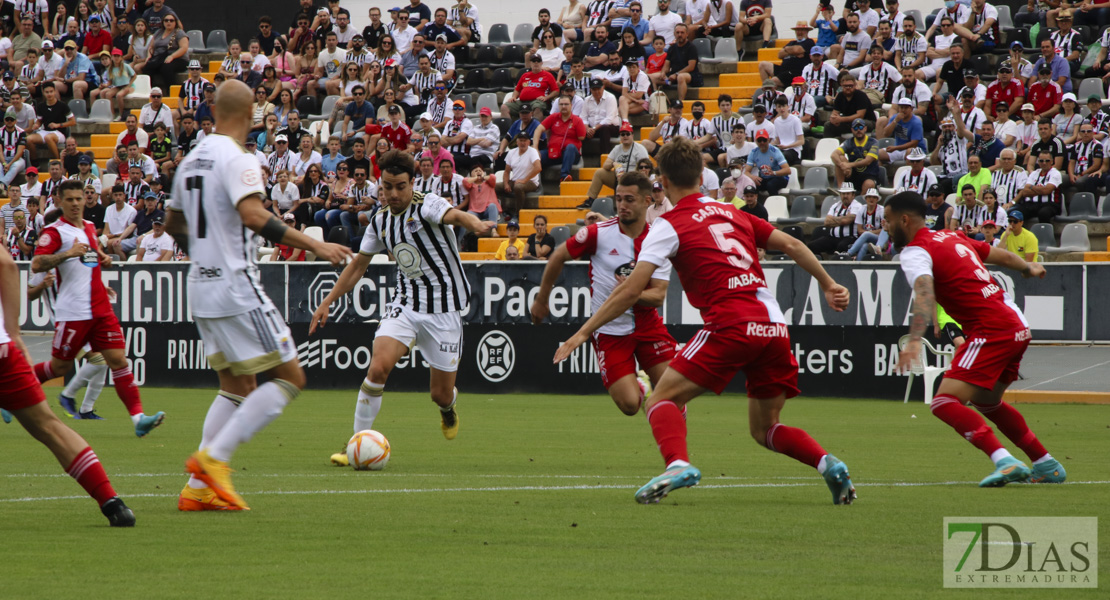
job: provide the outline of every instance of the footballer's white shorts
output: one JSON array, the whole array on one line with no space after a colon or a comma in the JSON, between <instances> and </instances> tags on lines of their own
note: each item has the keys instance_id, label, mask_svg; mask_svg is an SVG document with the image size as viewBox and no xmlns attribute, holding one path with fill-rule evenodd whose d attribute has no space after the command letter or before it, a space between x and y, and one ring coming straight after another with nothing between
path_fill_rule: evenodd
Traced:
<instances>
[{"instance_id":1,"label":"footballer's white shorts","mask_svg":"<svg viewBox=\"0 0 1110 600\"><path fill-rule=\"evenodd\" d=\"M210 364L217 371L228 369L235 375L249 375L261 373L297 358L297 349L288 326L273 306L259 308L234 316L215 318L194 317Z\"/></svg>"},{"instance_id":2,"label":"footballer's white shorts","mask_svg":"<svg viewBox=\"0 0 1110 600\"><path fill-rule=\"evenodd\" d=\"M410 347L415 344L430 366L440 371L451 372L457 371L461 356L463 338L461 312L430 314L419 313L407 307L392 304L385 307L382 318L376 332L375 337L391 337Z\"/></svg>"}]
</instances>

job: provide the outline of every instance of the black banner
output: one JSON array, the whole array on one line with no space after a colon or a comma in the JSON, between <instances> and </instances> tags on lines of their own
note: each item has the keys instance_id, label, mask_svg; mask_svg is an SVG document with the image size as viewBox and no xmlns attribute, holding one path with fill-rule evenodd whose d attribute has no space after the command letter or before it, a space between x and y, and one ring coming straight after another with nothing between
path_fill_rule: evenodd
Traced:
<instances>
[{"instance_id":1,"label":"black banner","mask_svg":"<svg viewBox=\"0 0 1110 600\"><path fill-rule=\"evenodd\" d=\"M459 376L460 387L470 391L496 393L526 392L597 393L601 388L595 356L587 346L561 365L550 364L556 347L591 315L587 263L568 263L552 296L549 323L531 326L528 311L538 289L543 263L467 263L466 270L472 289L469 309L463 314L465 345ZM847 312L830 311L815 280L792 263L765 263L768 286L774 291L787 318L800 368L800 384L804 393L852 397L902 398L905 377L892 375L897 339L907 330L912 293L896 264L826 263L829 273L851 291L852 301ZM330 325L310 338L306 333L310 316L336 282L340 271L320 263L260 265L263 286L291 327L312 388L354 388L366 373L376 322L392 292L397 270L391 264L372 265L354 291L332 305ZM191 316L187 291L188 264L172 263L105 269L103 281L117 292L115 307L123 328L137 381L145 385L210 387L216 383ZM1045 280L1025 280L1003 271L993 272L998 281L1024 310L1037 340L1110 340L1110 320L1098 318L1102 304L1086 301L1110 294L1109 266L1052 264ZM697 311L689 305L675 276L660 312L680 344L694 335L702 321ZM391 390L427 390L427 369L418 352L402 361L390 378ZM23 330L49 330L51 321L41 302L22 300L20 323ZM728 389L743 392L743 375ZM20 277L28 277L25 263Z\"/></svg>"}]
</instances>

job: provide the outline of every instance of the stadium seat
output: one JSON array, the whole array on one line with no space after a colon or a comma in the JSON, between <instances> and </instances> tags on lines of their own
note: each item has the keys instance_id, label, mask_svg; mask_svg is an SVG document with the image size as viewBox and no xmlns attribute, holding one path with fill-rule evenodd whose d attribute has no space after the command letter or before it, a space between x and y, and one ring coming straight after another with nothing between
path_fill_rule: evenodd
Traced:
<instances>
[{"instance_id":1,"label":"stadium seat","mask_svg":"<svg viewBox=\"0 0 1110 600\"><path fill-rule=\"evenodd\" d=\"M506 135L508 131L512 124L512 120L507 118L501 117L496 117L493 121L498 127L502 136ZM499 114L497 111L500 109L494 108L494 114ZM478 101L481 102L481 96Z\"/></svg>"},{"instance_id":2,"label":"stadium seat","mask_svg":"<svg viewBox=\"0 0 1110 600\"><path fill-rule=\"evenodd\" d=\"M715 64L736 61L738 54L734 37L725 37L717 40L714 49L714 56L700 59L702 63Z\"/></svg>"},{"instance_id":3,"label":"stadium seat","mask_svg":"<svg viewBox=\"0 0 1110 600\"><path fill-rule=\"evenodd\" d=\"M141 74L136 76L133 82L133 91L127 95L127 99L138 99L149 100L149 97L151 89L151 83L150 76L145 74Z\"/></svg>"},{"instance_id":4,"label":"stadium seat","mask_svg":"<svg viewBox=\"0 0 1110 600\"><path fill-rule=\"evenodd\" d=\"M878 187L879 191L883 199L880 203L884 202L886 197L895 193L895 187ZM897 181L901 174L905 171L912 168L909 166L900 166L896 171L894 176L893 181Z\"/></svg>"},{"instance_id":5,"label":"stadium seat","mask_svg":"<svg viewBox=\"0 0 1110 600\"><path fill-rule=\"evenodd\" d=\"M787 234L804 243L805 241L805 236L802 227L795 225L791 225L786 227L781 230ZM780 219L780 224L782 221Z\"/></svg>"},{"instance_id":6,"label":"stadium seat","mask_svg":"<svg viewBox=\"0 0 1110 600\"><path fill-rule=\"evenodd\" d=\"M920 10L908 10L904 11L906 16L913 17L916 23L917 31L924 33L926 30L926 26L922 14Z\"/></svg>"},{"instance_id":7,"label":"stadium seat","mask_svg":"<svg viewBox=\"0 0 1110 600\"><path fill-rule=\"evenodd\" d=\"M509 33L508 25L503 23L495 23L490 29L488 33L488 43L493 45L508 44L512 42Z\"/></svg>"},{"instance_id":8,"label":"stadium seat","mask_svg":"<svg viewBox=\"0 0 1110 600\"><path fill-rule=\"evenodd\" d=\"M691 41L698 53L699 61L703 61L706 59L713 59L713 51L710 40L707 38L696 38Z\"/></svg>"},{"instance_id":9,"label":"stadium seat","mask_svg":"<svg viewBox=\"0 0 1110 600\"><path fill-rule=\"evenodd\" d=\"M939 165L933 165L925 168L931 171L937 176L938 180L946 176L944 171L944 167Z\"/></svg>"},{"instance_id":10,"label":"stadium seat","mask_svg":"<svg viewBox=\"0 0 1110 600\"><path fill-rule=\"evenodd\" d=\"M348 245L350 242L350 235L346 227L340 226L336 226L329 229L327 240L328 242L343 245Z\"/></svg>"},{"instance_id":11,"label":"stadium seat","mask_svg":"<svg viewBox=\"0 0 1110 600\"><path fill-rule=\"evenodd\" d=\"M388 264L392 263L387 253L380 253L373 256L371 260L371 264Z\"/></svg>"},{"instance_id":12,"label":"stadium seat","mask_svg":"<svg viewBox=\"0 0 1110 600\"><path fill-rule=\"evenodd\" d=\"M1000 4L995 7L998 13L998 25L1001 30L1006 30L1013 29L1014 25L1010 6ZM915 11L906 11L907 13L912 12L917 12Z\"/></svg>"},{"instance_id":13,"label":"stadium seat","mask_svg":"<svg viewBox=\"0 0 1110 600\"><path fill-rule=\"evenodd\" d=\"M788 195L798 196L803 195L813 195L825 193L829 187L828 170L824 167L811 167L806 172L803 183L800 189L788 190Z\"/></svg>"},{"instance_id":14,"label":"stadium seat","mask_svg":"<svg viewBox=\"0 0 1110 600\"><path fill-rule=\"evenodd\" d=\"M1055 236L1053 226L1049 223L1038 223L1029 228L1037 239L1039 248L1048 248L1056 245Z\"/></svg>"},{"instance_id":15,"label":"stadium seat","mask_svg":"<svg viewBox=\"0 0 1110 600\"><path fill-rule=\"evenodd\" d=\"M228 44L226 31L220 29L216 29L209 32L205 46L206 53L226 53L228 49Z\"/></svg>"},{"instance_id":16,"label":"stadium seat","mask_svg":"<svg viewBox=\"0 0 1110 600\"><path fill-rule=\"evenodd\" d=\"M1087 226L1083 223L1073 223L1065 226L1061 234L1060 242L1060 246L1049 246L1044 250L1049 254L1057 254L1069 252L1086 252L1091 250Z\"/></svg>"},{"instance_id":17,"label":"stadium seat","mask_svg":"<svg viewBox=\"0 0 1110 600\"><path fill-rule=\"evenodd\" d=\"M500 106L495 92L487 92L479 95L476 105L476 109L479 110L484 107L489 107L494 114L499 114Z\"/></svg>"},{"instance_id":18,"label":"stadium seat","mask_svg":"<svg viewBox=\"0 0 1110 600\"><path fill-rule=\"evenodd\" d=\"M208 51L204 43L204 33L200 30L190 30L186 32L186 36L189 41L189 52L204 53Z\"/></svg>"},{"instance_id":19,"label":"stadium seat","mask_svg":"<svg viewBox=\"0 0 1110 600\"><path fill-rule=\"evenodd\" d=\"M1092 95L1096 95L1102 99L1105 106L1106 96L1102 80L1098 78L1086 78L1080 82L1078 90L1077 98L1080 98L1080 102L1086 103L1086 98Z\"/></svg>"},{"instance_id":20,"label":"stadium seat","mask_svg":"<svg viewBox=\"0 0 1110 600\"><path fill-rule=\"evenodd\" d=\"M782 218L786 218L789 216L786 197L781 195L768 196L764 203L764 207L768 214L768 220L772 223L777 223Z\"/></svg>"},{"instance_id":21,"label":"stadium seat","mask_svg":"<svg viewBox=\"0 0 1110 600\"><path fill-rule=\"evenodd\" d=\"M933 398L934 386L936 379L949 369L954 352L943 352L934 347L927 339L921 339L921 355L919 361L914 361L909 374L904 399L904 403L908 402L915 376L919 375L923 376L925 385L924 398L925 405L930 405ZM908 334L901 337L898 342L898 346L901 351L909 341L910 337ZM938 363L944 366L929 366L929 354L935 357L943 357Z\"/></svg>"},{"instance_id":22,"label":"stadium seat","mask_svg":"<svg viewBox=\"0 0 1110 600\"><path fill-rule=\"evenodd\" d=\"M84 118L78 118L77 123L109 123L113 121L113 116L111 100L107 99L99 99L93 102L90 113Z\"/></svg>"},{"instance_id":23,"label":"stadium seat","mask_svg":"<svg viewBox=\"0 0 1110 600\"><path fill-rule=\"evenodd\" d=\"M77 119L87 118L88 116L86 101L82 99L71 99L68 103L68 107Z\"/></svg>"},{"instance_id":24,"label":"stadium seat","mask_svg":"<svg viewBox=\"0 0 1110 600\"><path fill-rule=\"evenodd\" d=\"M800 196L795 198L790 208L789 216L778 220L778 224L796 224L806 222L806 220L817 216L815 204L815 199L811 196Z\"/></svg>"},{"instance_id":25,"label":"stadium seat","mask_svg":"<svg viewBox=\"0 0 1110 600\"><path fill-rule=\"evenodd\" d=\"M118 179L118 174L106 173L101 176L102 190L110 190L114 186Z\"/></svg>"},{"instance_id":26,"label":"stadium seat","mask_svg":"<svg viewBox=\"0 0 1110 600\"><path fill-rule=\"evenodd\" d=\"M1068 214L1057 216L1055 220L1059 222L1070 223L1088 220L1092 216L1097 217L1097 209L1094 194L1087 192L1077 192L1071 198L1068 205Z\"/></svg>"},{"instance_id":27,"label":"stadium seat","mask_svg":"<svg viewBox=\"0 0 1110 600\"><path fill-rule=\"evenodd\" d=\"M524 48L519 45L510 44L502 47L502 54L500 60L491 66L495 68L524 68L525 64L525 55Z\"/></svg>"},{"instance_id":28,"label":"stadium seat","mask_svg":"<svg viewBox=\"0 0 1110 600\"><path fill-rule=\"evenodd\" d=\"M551 228L550 233L553 237L555 241L555 248L567 241L571 235L569 226L562 225Z\"/></svg>"},{"instance_id":29,"label":"stadium seat","mask_svg":"<svg viewBox=\"0 0 1110 600\"><path fill-rule=\"evenodd\" d=\"M302 231L307 236L319 242L324 242L322 227L316 226L311 226ZM314 253L306 251L305 256L305 260L312 263L316 258Z\"/></svg>"},{"instance_id":30,"label":"stadium seat","mask_svg":"<svg viewBox=\"0 0 1110 600\"><path fill-rule=\"evenodd\" d=\"M823 138L818 141L813 160L802 160L802 166L806 168L815 167L832 167L831 156L834 150L839 147L840 141L835 138ZM807 173L807 181L808 179L808 171Z\"/></svg>"},{"instance_id":31,"label":"stadium seat","mask_svg":"<svg viewBox=\"0 0 1110 600\"><path fill-rule=\"evenodd\" d=\"M1110 197L1110 194L1099 199L1098 206L1097 214L1099 215L1099 222L1110 222L1110 215L1105 214L1105 205L1108 197Z\"/></svg>"},{"instance_id":32,"label":"stadium seat","mask_svg":"<svg viewBox=\"0 0 1110 600\"><path fill-rule=\"evenodd\" d=\"M607 218L611 218L616 215L613 199L610 197L606 196L604 197L598 197L591 206L591 210L600 214L601 214Z\"/></svg>"},{"instance_id":33,"label":"stadium seat","mask_svg":"<svg viewBox=\"0 0 1110 600\"><path fill-rule=\"evenodd\" d=\"M527 44L531 44L532 41L531 36L535 26L530 23L519 23L514 29L512 39L512 43Z\"/></svg>"},{"instance_id":34,"label":"stadium seat","mask_svg":"<svg viewBox=\"0 0 1110 600\"><path fill-rule=\"evenodd\" d=\"M496 47L488 44L484 44L476 47L475 54L475 58L471 63L468 68L489 68L494 64L499 62L498 52Z\"/></svg>"},{"instance_id":35,"label":"stadium seat","mask_svg":"<svg viewBox=\"0 0 1110 600\"><path fill-rule=\"evenodd\" d=\"M302 115L302 120L308 120L310 116L316 113L318 108L317 98L306 94L297 100L296 105L299 114Z\"/></svg>"},{"instance_id":36,"label":"stadium seat","mask_svg":"<svg viewBox=\"0 0 1110 600\"><path fill-rule=\"evenodd\" d=\"M819 212L805 221L809 223L820 225L824 223L824 219L834 205L840 202L839 196L835 195L826 196L823 201Z\"/></svg>"},{"instance_id":37,"label":"stadium seat","mask_svg":"<svg viewBox=\"0 0 1110 600\"><path fill-rule=\"evenodd\" d=\"M312 122L308 127L308 131L316 144L322 147L325 146L330 136L330 127L327 119L321 119Z\"/></svg>"},{"instance_id":38,"label":"stadium seat","mask_svg":"<svg viewBox=\"0 0 1110 600\"><path fill-rule=\"evenodd\" d=\"M992 80L995 76L995 70L991 63L989 55L983 54L973 54L969 59L971 64L981 76L989 76Z\"/></svg>"},{"instance_id":39,"label":"stadium seat","mask_svg":"<svg viewBox=\"0 0 1110 600\"><path fill-rule=\"evenodd\" d=\"M487 80L487 69L472 68L467 70L455 87L453 91L458 93L479 92L485 91Z\"/></svg>"},{"instance_id":40,"label":"stadium seat","mask_svg":"<svg viewBox=\"0 0 1110 600\"><path fill-rule=\"evenodd\" d=\"M511 90L515 87L516 81L513 77L510 69L504 68L500 68L493 71L488 87L480 89L481 92L493 92Z\"/></svg>"},{"instance_id":41,"label":"stadium seat","mask_svg":"<svg viewBox=\"0 0 1110 600\"><path fill-rule=\"evenodd\" d=\"M339 95L326 96L322 104L320 114L309 115L308 119L313 120L328 119L335 106L339 99Z\"/></svg>"}]
</instances>

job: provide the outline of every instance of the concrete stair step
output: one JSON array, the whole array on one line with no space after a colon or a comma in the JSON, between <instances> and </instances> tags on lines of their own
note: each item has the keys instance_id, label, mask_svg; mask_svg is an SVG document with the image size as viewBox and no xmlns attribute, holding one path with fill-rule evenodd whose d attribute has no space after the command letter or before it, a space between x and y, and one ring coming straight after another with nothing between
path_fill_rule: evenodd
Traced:
<instances>
[{"instance_id":1,"label":"concrete stair step","mask_svg":"<svg viewBox=\"0 0 1110 600\"><path fill-rule=\"evenodd\" d=\"M560 183L560 195L572 195L585 196L590 188L590 181L569 181ZM603 195L608 188L603 188ZM610 189L609 194L613 193Z\"/></svg>"},{"instance_id":2,"label":"concrete stair step","mask_svg":"<svg viewBox=\"0 0 1110 600\"><path fill-rule=\"evenodd\" d=\"M747 106L751 104L751 96L760 89L760 86L731 86L705 87L697 88L697 98L703 101L712 100L715 102L719 95L726 94L732 96L734 109L740 106Z\"/></svg>"},{"instance_id":3,"label":"concrete stair step","mask_svg":"<svg viewBox=\"0 0 1110 600\"><path fill-rule=\"evenodd\" d=\"M119 134L91 134L89 144L94 147L101 146L114 146Z\"/></svg>"},{"instance_id":4,"label":"concrete stair step","mask_svg":"<svg viewBox=\"0 0 1110 600\"><path fill-rule=\"evenodd\" d=\"M586 196L570 196L548 195L540 195L538 202L539 209L573 209L586 200Z\"/></svg>"},{"instance_id":5,"label":"concrete stair step","mask_svg":"<svg viewBox=\"0 0 1110 600\"><path fill-rule=\"evenodd\" d=\"M584 218L588 211L584 210L578 210L573 209L524 209L520 211L519 218L522 223L533 223L535 217L542 215L547 217L548 221L548 230L558 225L575 224L578 219Z\"/></svg>"},{"instance_id":6,"label":"concrete stair step","mask_svg":"<svg viewBox=\"0 0 1110 600\"><path fill-rule=\"evenodd\" d=\"M519 236L524 238L536 232L531 223L522 223L520 226ZM503 237L507 237L507 232L506 225L503 223L498 225L498 234Z\"/></svg>"},{"instance_id":7,"label":"concrete stair step","mask_svg":"<svg viewBox=\"0 0 1110 600\"><path fill-rule=\"evenodd\" d=\"M719 76L719 85L725 87L752 86L759 87L762 83L759 77L758 70L754 72L729 74L723 74Z\"/></svg>"},{"instance_id":8,"label":"concrete stair step","mask_svg":"<svg viewBox=\"0 0 1110 600\"><path fill-rule=\"evenodd\" d=\"M460 258L465 261L496 260L495 254L497 247L496 245L492 251L484 252L460 252ZM493 238L489 239L489 241L495 241L499 244L501 240ZM486 241L488 238L482 238L478 242ZM481 243L478 247L481 248Z\"/></svg>"}]
</instances>

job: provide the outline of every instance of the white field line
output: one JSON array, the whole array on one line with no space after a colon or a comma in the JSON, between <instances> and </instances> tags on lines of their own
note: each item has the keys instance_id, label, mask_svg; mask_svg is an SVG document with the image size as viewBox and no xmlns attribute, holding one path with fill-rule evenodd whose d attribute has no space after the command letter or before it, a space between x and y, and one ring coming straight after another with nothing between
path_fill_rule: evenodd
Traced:
<instances>
[{"instance_id":1,"label":"white field line","mask_svg":"<svg viewBox=\"0 0 1110 600\"><path fill-rule=\"evenodd\" d=\"M344 490L268 490L247 492L247 496L260 495L350 495L482 492L559 491L616 490L629 490L635 487L626 485L599 484L598 485L524 486L502 486L480 487L368 489ZM803 487L820 486L820 481L810 483L760 483L704 484L696 487L704 489L768 488ZM863 484L857 484L857 487L903 487L970 486L974 482L964 481L946 481L944 482L894 482ZM87 495L71 495L69 496L31 497L0 499L0 503L14 503L88 499ZM129 498L172 498L178 495L171 493L159 494L134 494L125 496ZM1067 483L1062 485L1108 485L1110 481L1081 481Z\"/></svg>"}]
</instances>

